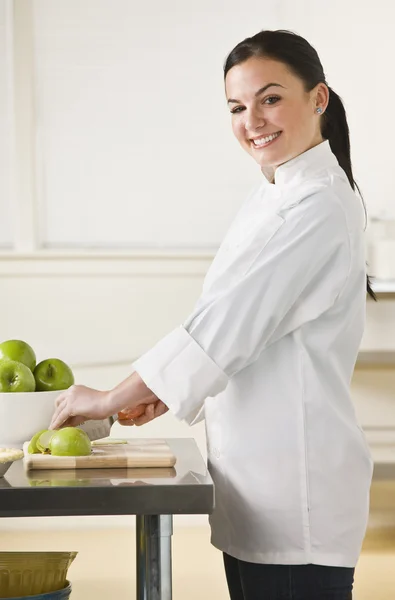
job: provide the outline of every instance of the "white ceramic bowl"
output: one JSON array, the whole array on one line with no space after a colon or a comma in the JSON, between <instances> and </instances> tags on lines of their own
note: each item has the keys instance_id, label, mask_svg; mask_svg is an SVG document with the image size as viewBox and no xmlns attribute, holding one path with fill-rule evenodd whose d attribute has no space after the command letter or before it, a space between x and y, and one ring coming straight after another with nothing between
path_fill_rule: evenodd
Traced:
<instances>
[{"instance_id":1,"label":"white ceramic bowl","mask_svg":"<svg viewBox=\"0 0 395 600\"><path fill-rule=\"evenodd\" d=\"M24 442L29 441L34 434L40 430L48 428L54 411L54 403L56 398L60 395L61 391L49 391L51 392L11 393L0 393L0 447L17 448L22 448Z\"/></svg>"}]
</instances>

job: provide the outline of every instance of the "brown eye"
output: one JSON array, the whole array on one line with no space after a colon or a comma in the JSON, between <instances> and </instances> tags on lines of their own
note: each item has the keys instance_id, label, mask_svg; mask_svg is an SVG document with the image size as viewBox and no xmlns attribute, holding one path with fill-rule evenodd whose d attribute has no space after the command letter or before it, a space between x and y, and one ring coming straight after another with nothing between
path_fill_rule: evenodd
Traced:
<instances>
[{"instance_id":1,"label":"brown eye","mask_svg":"<svg viewBox=\"0 0 395 600\"><path fill-rule=\"evenodd\" d=\"M242 107L236 107L230 111L233 114L235 114L240 112L245 109Z\"/></svg>"},{"instance_id":2,"label":"brown eye","mask_svg":"<svg viewBox=\"0 0 395 600\"><path fill-rule=\"evenodd\" d=\"M264 101L264 104L267 104L272 105L276 103L280 100L280 97L276 96L269 96L271 97L267 97Z\"/></svg>"}]
</instances>

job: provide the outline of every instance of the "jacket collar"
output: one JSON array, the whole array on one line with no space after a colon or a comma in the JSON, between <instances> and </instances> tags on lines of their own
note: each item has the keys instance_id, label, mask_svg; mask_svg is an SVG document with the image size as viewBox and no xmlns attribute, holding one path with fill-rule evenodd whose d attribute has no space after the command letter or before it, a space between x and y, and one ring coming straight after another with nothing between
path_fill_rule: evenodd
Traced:
<instances>
[{"instance_id":1,"label":"jacket collar","mask_svg":"<svg viewBox=\"0 0 395 600\"><path fill-rule=\"evenodd\" d=\"M313 178L317 173L332 167L340 166L330 147L329 141L325 140L316 146L310 149L281 165L276 169L274 179L275 183L271 183L264 174L264 183L270 186L282 188L291 184L296 185L305 180Z\"/></svg>"}]
</instances>

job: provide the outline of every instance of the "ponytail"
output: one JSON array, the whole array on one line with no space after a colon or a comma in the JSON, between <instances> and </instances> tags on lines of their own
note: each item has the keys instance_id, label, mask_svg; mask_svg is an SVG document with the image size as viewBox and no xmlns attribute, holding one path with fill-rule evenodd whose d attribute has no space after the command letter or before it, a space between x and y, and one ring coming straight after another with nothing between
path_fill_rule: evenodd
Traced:
<instances>
[{"instance_id":1,"label":"ponytail","mask_svg":"<svg viewBox=\"0 0 395 600\"><path fill-rule=\"evenodd\" d=\"M346 112L342 101L340 97L333 89L328 86L329 92L329 102L325 112L322 118L322 136L328 140L332 151L336 157L340 166L346 174L350 184L353 190L357 190L361 198L365 212L365 219L367 215L366 206L359 188L353 177L350 150L350 144L349 129L346 116ZM367 275L367 292L376 302L377 298L371 286L370 277Z\"/></svg>"},{"instance_id":2,"label":"ponytail","mask_svg":"<svg viewBox=\"0 0 395 600\"><path fill-rule=\"evenodd\" d=\"M352 188L355 190L356 185L353 178L350 154L350 146L349 129L347 121L345 109L342 101L338 94L333 89L328 86L329 92L329 102L325 112L322 118L322 123L321 132L323 137L328 140L332 151L335 155L341 167L345 172Z\"/></svg>"}]
</instances>

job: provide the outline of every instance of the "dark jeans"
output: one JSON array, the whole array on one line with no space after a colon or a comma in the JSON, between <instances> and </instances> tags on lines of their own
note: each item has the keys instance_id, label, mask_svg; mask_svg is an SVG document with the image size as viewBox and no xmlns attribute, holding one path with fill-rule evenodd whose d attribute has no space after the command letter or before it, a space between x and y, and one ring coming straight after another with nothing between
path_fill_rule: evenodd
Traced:
<instances>
[{"instance_id":1,"label":"dark jeans","mask_svg":"<svg viewBox=\"0 0 395 600\"><path fill-rule=\"evenodd\" d=\"M303 565L281 565L255 564L239 560L224 553L224 562L227 581L231 600L351 600L354 575L354 568L320 566L311 564Z\"/></svg>"}]
</instances>

